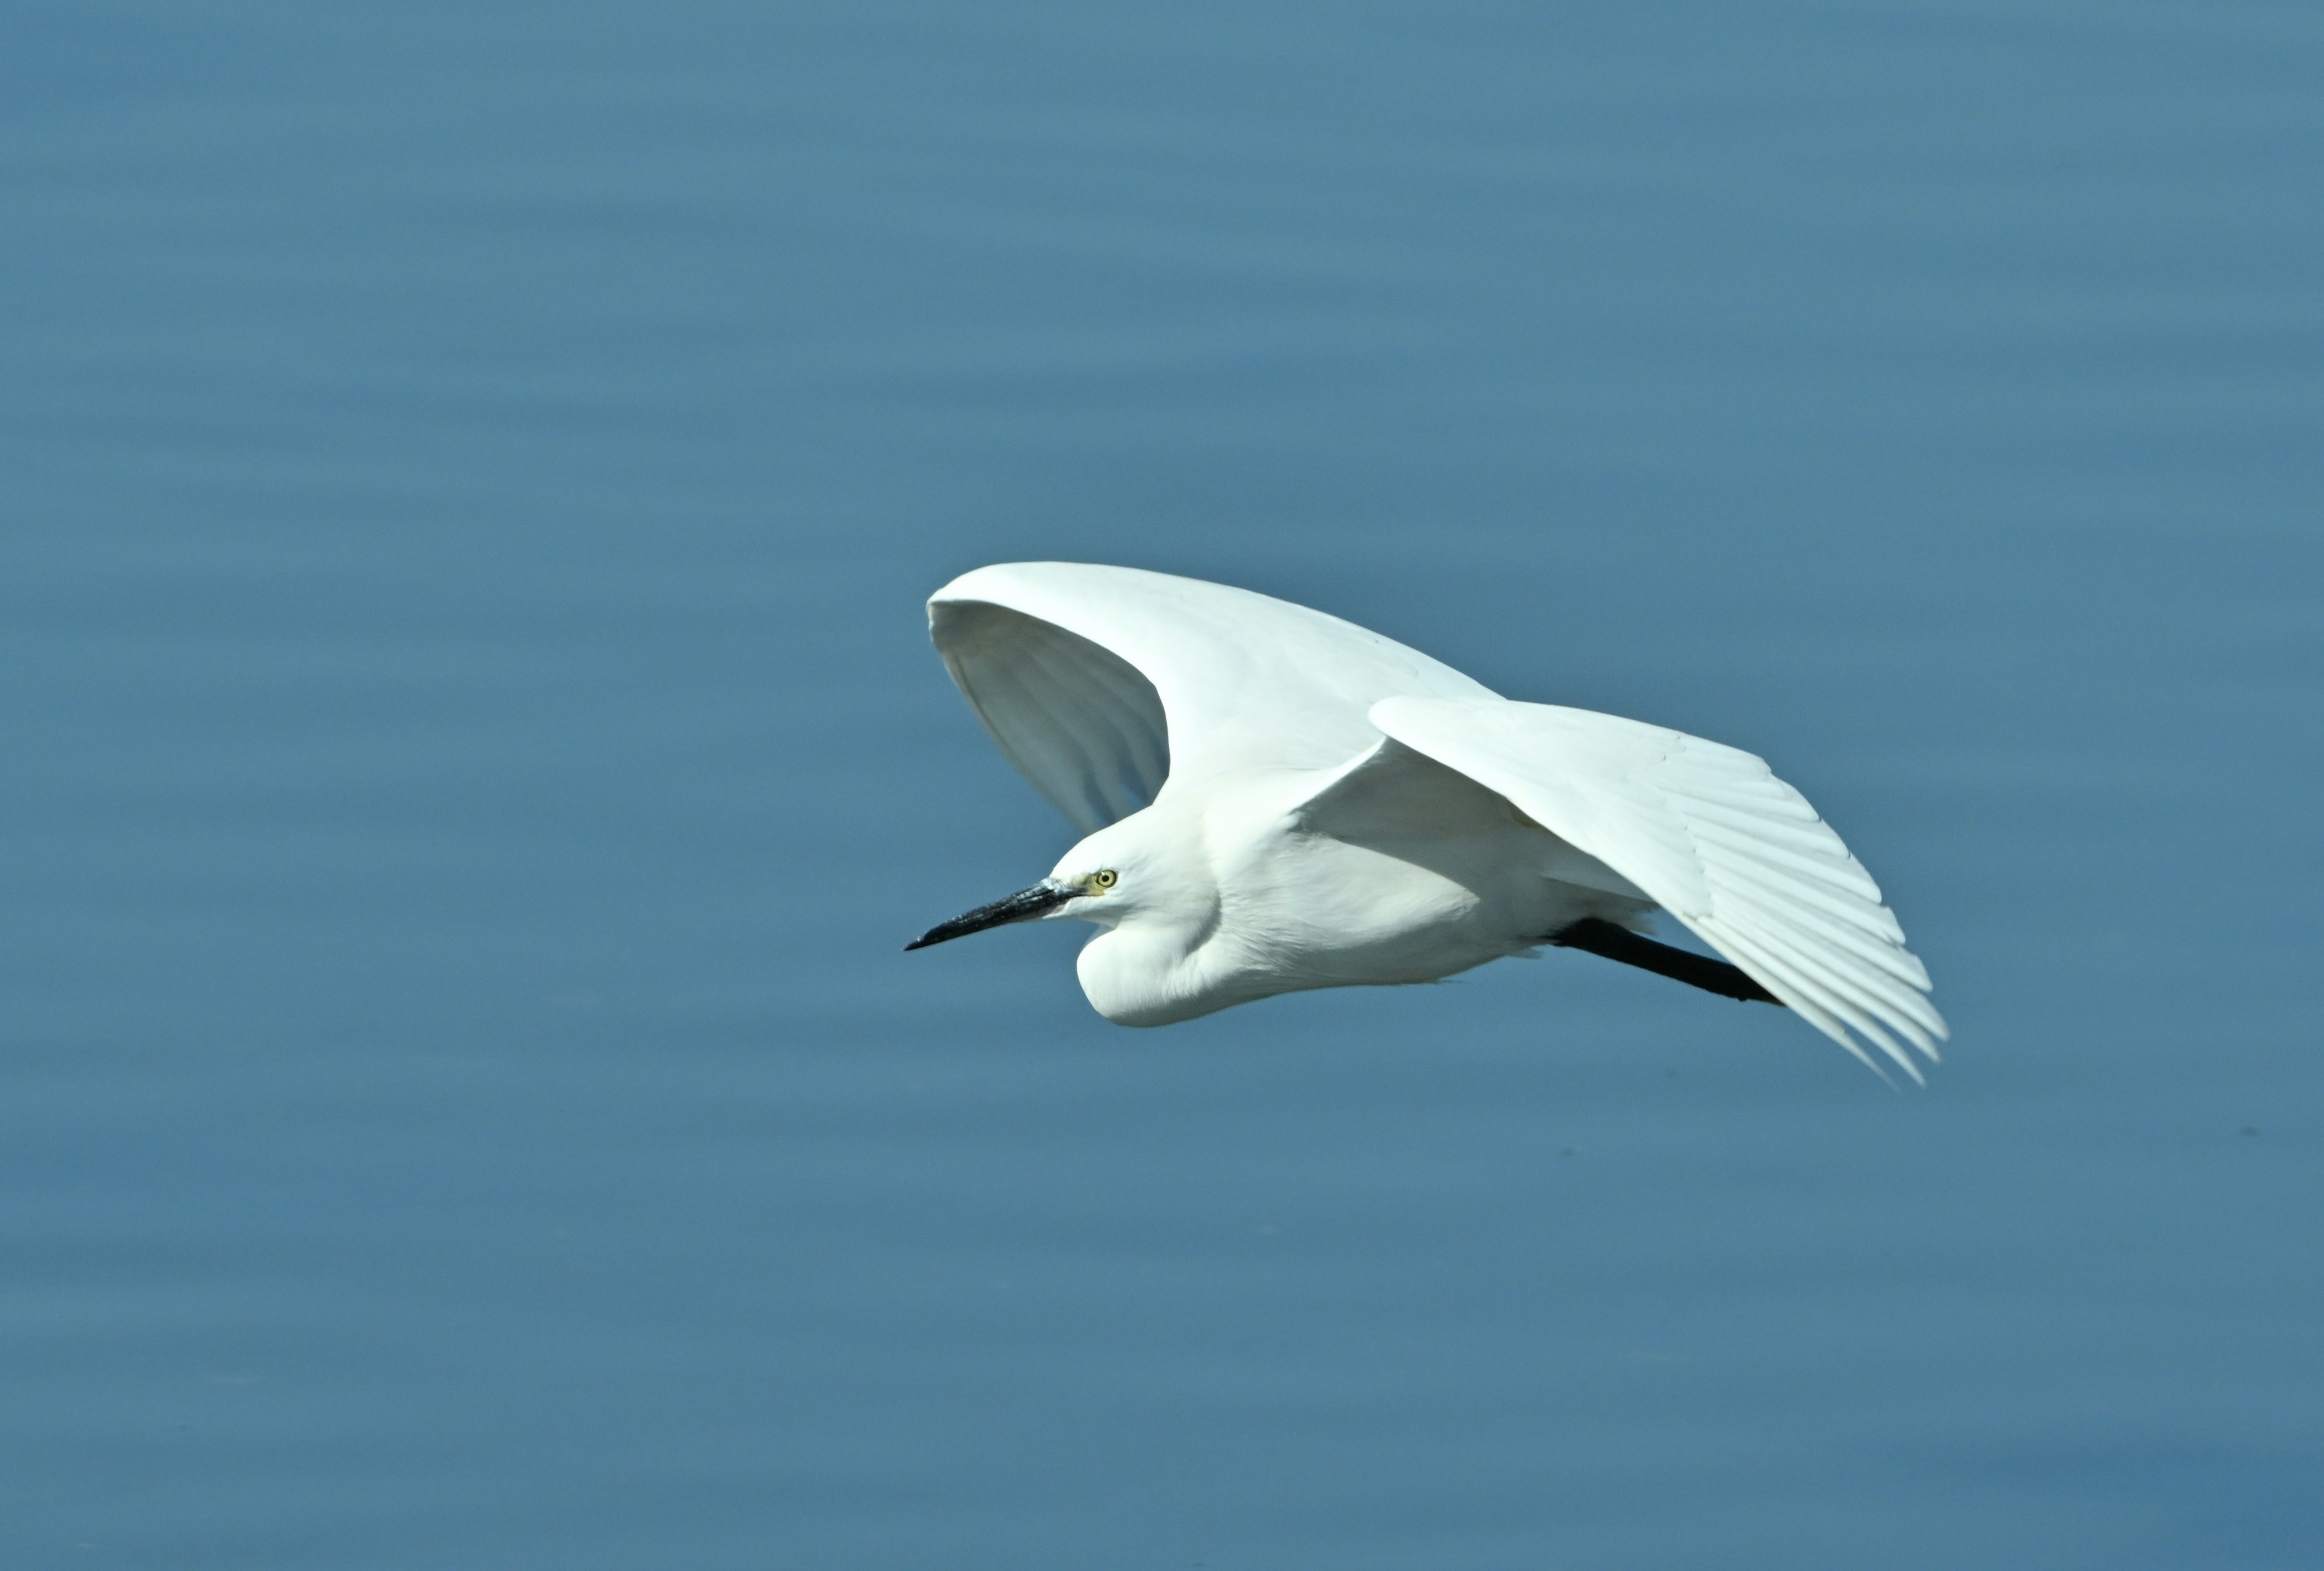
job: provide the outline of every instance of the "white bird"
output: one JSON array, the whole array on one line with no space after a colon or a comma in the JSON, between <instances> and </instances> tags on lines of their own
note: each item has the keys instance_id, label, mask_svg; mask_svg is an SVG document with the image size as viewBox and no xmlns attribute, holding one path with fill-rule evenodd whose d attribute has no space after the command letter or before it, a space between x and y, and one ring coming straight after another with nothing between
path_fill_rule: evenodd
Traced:
<instances>
[{"instance_id":1,"label":"white bird","mask_svg":"<svg viewBox=\"0 0 2324 1571\"><path fill-rule=\"evenodd\" d=\"M1948 1029L1926 996L1931 982L1871 878L1806 800L1753 754L1673 730L1591 711L1508 700L1430 657L1330 615L1242 589L1126 568L1049 562L988 566L950 582L928 602L932 637L951 674L1005 755L1084 836L1038 883L928 930L909 949L1018 920L1072 918L1097 925L1076 966L1087 999L1108 1021L1163 1025L1292 990L1430 981L1548 945L1581 948L1733 997L1784 1003L1877 1069L1851 1032L1918 1082L1922 1075L1899 1039L1934 1062ZM1638 936L1659 907L1733 965Z\"/></svg>"}]
</instances>

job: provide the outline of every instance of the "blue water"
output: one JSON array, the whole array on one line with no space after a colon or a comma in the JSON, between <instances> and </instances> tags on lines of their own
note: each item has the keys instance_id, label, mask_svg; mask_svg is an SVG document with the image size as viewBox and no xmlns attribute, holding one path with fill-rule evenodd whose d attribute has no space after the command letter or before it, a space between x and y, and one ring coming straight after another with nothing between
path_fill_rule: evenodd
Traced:
<instances>
[{"instance_id":1,"label":"blue water","mask_svg":"<svg viewBox=\"0 0 2324 1571\"><path fill-rule=\"evenodd\" d=\"M16 0L0 56L0 1554L9 1567L960 1567L2289 1568L2324 1565L2324 1003L2318 983L2324 716L2324 12L2296 3L1536 6L315 5ZM1295 996L1153 1033L1109 1028L1079 998L1067 932L1022 929L907 956L906 938L1046 870L1073 836L992 751L925 643L921 597L968 566L1043 556L1125 562L1249 585L1378 626L1517 696L1615 710L1751 746L1805 789L1885 883L1957 1032L1929 1092L1897 1095L1801 1024L1568 954L1423 989Z\"/></svg>"}]
</instances>

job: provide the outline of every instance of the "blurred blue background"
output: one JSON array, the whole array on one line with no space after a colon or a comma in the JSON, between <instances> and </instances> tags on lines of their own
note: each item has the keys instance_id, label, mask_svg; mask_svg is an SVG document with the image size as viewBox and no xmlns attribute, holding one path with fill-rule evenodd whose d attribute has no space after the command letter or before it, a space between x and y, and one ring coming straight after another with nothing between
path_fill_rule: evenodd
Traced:
<instances>
[{"instance_id":1,"label":"blurred blue background","mask_svg":"<svg viewBox=\"0 0 2324 1571\"><path fill-rule=\"evenodd\" d=\"M2324 656L2324 12L2291 2L1517 5L357 5L16 0L0 53L0 1559L21 1567L2307 1567L2324 1563L2324 1061L2318 975ZM969 566L1046 556L1150 566L1271 591L1379 628L1519 697L1615 710L1751 746L1806 790L1877 873L1936 978L1956 1044L1928 1093L1896 1095L1801 1024L1570 954L1419 989L1295 996L1154 1033L1109 1028L1080 999L1066 931L1026 929L905 957L912 933L1042 873L1073 836L991 748L926 644L921 598Z\"/></svg>"}]
</instances>

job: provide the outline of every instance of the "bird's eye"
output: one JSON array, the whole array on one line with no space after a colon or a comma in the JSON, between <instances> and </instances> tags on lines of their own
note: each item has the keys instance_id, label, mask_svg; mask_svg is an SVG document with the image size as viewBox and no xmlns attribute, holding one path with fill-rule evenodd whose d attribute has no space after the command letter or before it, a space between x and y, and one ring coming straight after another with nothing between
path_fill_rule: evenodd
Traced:
<instances>
[{"instance_id":1,"label":"bird's eye","mask_svg":"<svg viewBox=\"0 0 2324 1571\"><path fill-rule=\"evenodd\" d=\"M1096 889L1102 891L1112 888L1118 882L1119 875L1114 870L1102 870L1092 875L1091 883Z\"/></svg>"}]
</instances>

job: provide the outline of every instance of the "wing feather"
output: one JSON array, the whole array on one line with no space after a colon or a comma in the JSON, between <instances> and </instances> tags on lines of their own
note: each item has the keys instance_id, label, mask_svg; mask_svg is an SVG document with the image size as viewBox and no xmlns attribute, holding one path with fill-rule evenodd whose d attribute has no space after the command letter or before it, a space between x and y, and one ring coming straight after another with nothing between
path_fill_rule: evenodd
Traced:
<instances>
[{"instance_id":1,"label":"wing feather","mask_svg":"<svg viewBox=\"0 0 2324 1571\"><path fill-rule=\"evenodd\" d=\"M1586 711L1489 698L1394 697L1373 707L1370 719L1382 733L1497 791L1541 825L1614 869L1824 1032L1876 1067L1859 1040L1917 1081L1921 1073L1901 1040L1934 1062L1948 1028L1925 994L1931 984L1874 881L1809 803L1752 753L1671 730Z\"/></svg>"},{"instance_id":2,"label":"wing feather","mask_svg":"<svg viewBox=\"0 0 2324 1571\"><path fill-rule=\"evenodd\" d=\"M1731 931L1725 934L1723 953L1759 979L1797 1012L1877 1072L1882 1067L1847 1033L1851 1029L1918 1083L1926 1083L1913 1060L1863 1012L1835 994L1824 978L1803 968L1764 942L1763 936Z\"/></svg>"},{"instance_id":3,"label":"wing feather","mask_svg":"<svg viewBox=\"0 0 2324 1571\"><path fill-rule=\"evenodd\" d=\"M1682 793L1667 793L1671 808L1683 822L1689 837L1701 846L1716 846L1734 858L1757 864L1779 876L1802 880L1875 903L1880 900L1879 889L1853 858L1841 850L1842 860L1813 851L1801 851L1784 844L1781 836L1790 828L1787 824L1742 828L1705 817L1701 803ZM1827 827L1823 832L1830 845L1839 844Z\"/></svg>"},{"instance_id":4,"label":"wing feather","mask_svg":"<svg viewBox=\"0 0 2324 1571\"><path fill-rule=\"evenodd\" d=\"M1166 715L1152 685L1135 668L1109 651L1065 629L996 605L974 603L945 607L938 645L948 670L1006 758L1076 827L1088 833L1150 802L1167 779L1170 753Z\"/></svg>"},{"instance_id":5,"label":"wing feather","mask_svg":"<svg viewBox=\"0 0 2324 1571\"><path fill-rule=\"evenodd\" d=\"M1138 723L1133 691L1117 670L1081 658L1060 639L1035 641L1024 660L1009 673L1056 731L1073 735L1065 763L1090 816L1110 822L1146 805L1154 792L1145 782L1167 776L1167 760L1148 730Z\"/></svg>"},{"instance_id":6,"label":"wing feather","mask_svg":"<svg viewBox=\"0 0 2324 1571\"><path fill-rule=\"evenodd\" d=\"M1148 805L1170 784L1247 768L1336 768L1379 740L1366 716L1371 704L1387 696L1490 697L1489 688L1417 652L1328 615L1240 589L1131 568L1052 562L982 568L948 584L929 600L930 633L955 680L1010 762L1084 834Z\"/></svg>"},{"instance_id":7,"label":"wing feather","mask_svg":"<svg viewBox=\"0 0 2324 1571\"><path fill-rule=\"evenodd\" d=\"M1738 917L1748 911L1762 921L1796 928L1805 934L1812 934L1821 943L1846 950L1904 985L1915 1004L1924 1003L1915 990L1927 985L1926 970L1910 952L1868 934L1861 927L1835 920L1821 910L1786 899L1784 892L1757 884L1730 884L1721 889L1723 900L1731 899Z\"/></svg>"}]
</instances>

